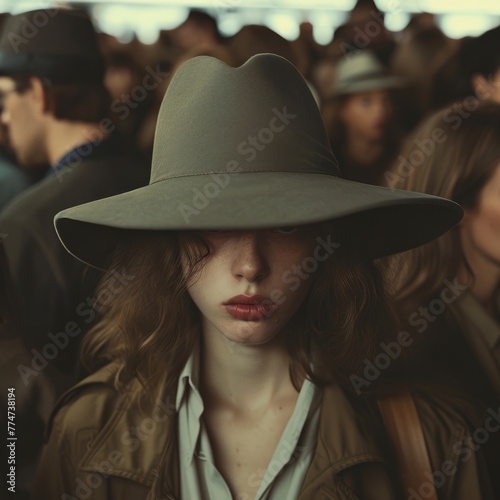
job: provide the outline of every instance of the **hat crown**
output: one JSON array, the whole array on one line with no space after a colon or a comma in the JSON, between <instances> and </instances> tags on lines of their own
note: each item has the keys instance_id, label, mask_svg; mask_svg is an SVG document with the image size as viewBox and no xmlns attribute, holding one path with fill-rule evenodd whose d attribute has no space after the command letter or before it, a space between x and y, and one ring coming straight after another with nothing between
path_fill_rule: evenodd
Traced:
<instances>
[{"instance_id":1,"label":"hat crown","mask_svg":"<svg viewBox=\"0 0 500 500\"><path fill-rule=\"evenodd\" d=\"M371 51L367 50L362 50L348 55L337 65L337 76L336 80L338 85L343 85L355 83L365 80L367 78L378 78L388 76L388 71Z\"/></svg>"},{"instance_id":2,"label":"hat crown","mask_svg":"<svg viewBox=\"0 0 500 500\"><path fill-rule=\"evenodd\" d=\"M271 54L258 54L236 69L212 57L204 56L195 57L182 65L171 81L161 106L156 129L152 164L151 183L175 177L243 172L301 172L339 175L338 166L331 149L319 110L306 83L294 66L284 58Z\"/></svg>"}]
</instances>

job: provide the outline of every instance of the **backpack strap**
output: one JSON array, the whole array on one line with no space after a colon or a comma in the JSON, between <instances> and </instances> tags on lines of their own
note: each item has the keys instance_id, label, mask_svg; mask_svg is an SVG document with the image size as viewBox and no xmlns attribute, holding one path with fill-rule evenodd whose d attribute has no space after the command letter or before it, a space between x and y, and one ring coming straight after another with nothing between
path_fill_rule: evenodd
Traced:
<instances>
[{"instance_id":1,"label":"backpack strap","mask_svg":"<svg viewBox=\"0 0 500 500\"><path fill-rule=\"evenodd\" d=\"M399 464L400 474L405 493L408 493L410 488L417 492L423 483L429 484L429 478L433 476L422 428L413 397L409 389L405 389L395 394L378 399L378 405L390 440L396 455ZM433 484L433 491L431 496L425 496L430 500L438 500L436 489Z\"/></svg>"}]
</instances>

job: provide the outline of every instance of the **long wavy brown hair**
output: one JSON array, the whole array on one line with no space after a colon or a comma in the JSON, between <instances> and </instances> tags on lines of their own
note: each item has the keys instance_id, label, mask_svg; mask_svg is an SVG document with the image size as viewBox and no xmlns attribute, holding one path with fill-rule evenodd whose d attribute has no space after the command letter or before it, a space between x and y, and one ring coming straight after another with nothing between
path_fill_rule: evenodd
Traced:
<instances>
[{"instance_id":1,"label":"long wavy brown hair","mask_svg":"<svg viewBox=\"0 0 500 500\"><path fill-rule=\"evenodd\" d=\"M109 361L117 361L120 367L116 379L117 388L122 387L135 376L153 393L160 382L166 379L166 389L174 391L178 377L189 357L200 334L200 314L188 293L187 283L198 272L209 252L207 245L195 233L177 232L160 233L142 233L118 245L109 271L100 283L97 296L113 288L116 272L133 277L123 290L102 308L100 321L91 329L83 340L82 353L84 363L90 370ZM286 338L290 359L290 377L296 388L304 375L322 386L335 378L348 384L348 377L362 368L362 362L375 356L379 342L393 336L394 328L384 291L382 274L371 260L339 247L321 266L312 278L314 282L306 299L288 326ZM182 271L181 255L186 255L189 263L187 274ZM314 373L310 368L314 359Z\"/></svg>"},{"instance_id":2,"label":"long wavy brown hair","mask_svg":"<svg viewBox=\"0 0 500 500\"><path fill-rule=\"evenodd\" d=\"M471 98L464 102L455 104L438 111L423 122L408 139L391 171L392 186L439 196L454 200L465 208L473 208L477 201L478 194L500 164L500 105L480 102ZM460 224L430 243L399 255L392 262L395 279L394 292L395 298L400 304L413 309L439 292L445 279L455 279L463 265L470 277L469 286L473 281L474 277L463 252L460 240Z\"/></svg>"}]
</instances>

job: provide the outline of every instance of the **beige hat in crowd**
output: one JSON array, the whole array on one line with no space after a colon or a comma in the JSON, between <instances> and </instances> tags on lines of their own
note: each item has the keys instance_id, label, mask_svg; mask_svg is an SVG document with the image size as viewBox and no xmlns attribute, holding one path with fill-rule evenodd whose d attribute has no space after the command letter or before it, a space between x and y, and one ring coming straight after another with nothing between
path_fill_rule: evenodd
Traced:
<instances>
[{"instance_id":1,"label":"beige hat in crowd","mask_svg":"<svg viewBox=\"0 0 500 500\"><path fill-rule=\"evenodd\" d=\"M337 65L336 72L336 77L333 90L333 95L344 95L381 89L391 89L404 86L404 82L401 78L391 75L373 52L369 50L361 50L346 55Z\"/></svg>"}]
</instances>

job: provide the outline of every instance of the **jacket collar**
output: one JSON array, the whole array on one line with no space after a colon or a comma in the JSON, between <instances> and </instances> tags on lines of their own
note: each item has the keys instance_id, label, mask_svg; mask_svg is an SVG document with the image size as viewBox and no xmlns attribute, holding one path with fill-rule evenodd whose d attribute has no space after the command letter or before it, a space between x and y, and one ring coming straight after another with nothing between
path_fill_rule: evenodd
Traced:
<instances>
[{"instance_id":1,"label":"jacket collar","mask_svg":"<svg viewBox=\"0 0 500 500\"><path fill-rule=\"evenodd\" d=\"M176 399L174 394L166 395L163 383L153 410L145 414L140 411L139 396L144 390L136 379L130 389L121 399L109 420L91 443L80 464L82 470L123 477L139 482L149 488L155 493L160 491L160 478L163 478L166 491L175 498L180 496L179 475L179 464L177 436ZM353 407L341 388L337 385L329 385L323 391L322 407L315 455L306 475L301 491L306 491L308 485L314 483L328 468L333 473L328 475L333 482L333 475L347 468L361 463L372 462L384 462L382 455L359 413Z\"/></svg>"},{"instance_id":2,"label":"jacket collar","mask_svg":"<svg viewBox=\"0 0 500 500\"><path fill-rule=\"evenodd\" d=\"M138 380L134 379L127 391L121 395L115 409L106 424L98 433L80 463L81 470L123 477L140 483L156 492L160 490L160 479L164 479L164 486L173 492L179 492L179 467L177 449L177 421L175 409L175 394L167 394L164 379L153 406L146 410L140 400L145 390ZM160 472L169 472L168 477Z\"/></svg>"}]
</instances>

